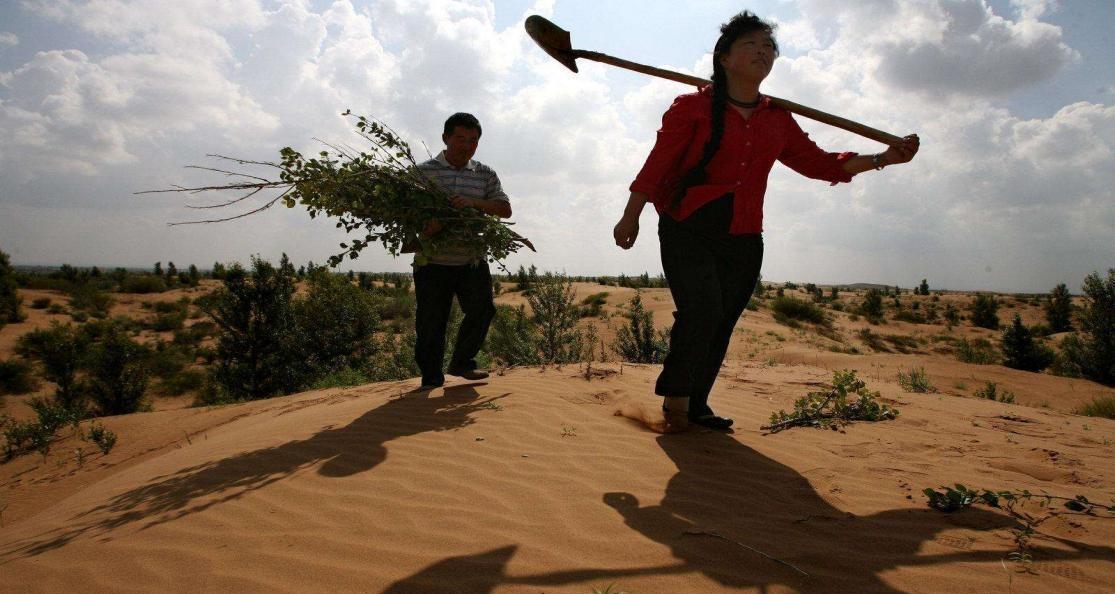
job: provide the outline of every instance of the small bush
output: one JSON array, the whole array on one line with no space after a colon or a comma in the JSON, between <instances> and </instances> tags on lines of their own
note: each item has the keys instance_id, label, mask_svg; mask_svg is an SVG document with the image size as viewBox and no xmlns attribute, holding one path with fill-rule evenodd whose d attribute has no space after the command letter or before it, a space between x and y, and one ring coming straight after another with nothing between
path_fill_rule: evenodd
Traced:
<instances>
[{"instance_id":1,"label":"small bush","mask_svg":"<svg viewBox=\"0 0 1115 594\"><path fill-rule=\"evenodd\" d=\"M37 359L43 363L45 378L57 385L55 398L67 408L77 409L83 406L84 395L76 384L76 373L88 347L88 339L76 333L73 326L52 322L50 328L36 330L22 335L17 341L16 352L24 357Z\"/></svg>"},{"instance_id":2,"label":"small bush","mask_svg":"<svg viewBox=\"0 0 1115 594\"><path fill-rule=\"evenodd\" d=\"M884 313L882 301L882 294L876 289L871 289L866 293L864 301L856 308L856 313L863 316L870 324L878 324L884 321Z\"/></svg>"},{"instance_id":3,"label":"small bush","mask_svg":"<svg viewBox=\"0 0 1115 594\"><path fill-rule=\"evenodd\" d=\"M884 335L882 338L895 347L898 352L905 354L911 352L916 352L920 344L916 337L901 335L891 335Z\"/></svg>"},{"instance_id":4,"label":"small bush","mask_svg":"<svg viewBox=\"0 0 1115 594\"><path fill-rule=\"evenodd\" d=\"M528 299L539 334L539 350L544 363L572 363L582 360L583 338L581 331L575 327L579 316L574 301L572 282L564 275L555 275L548 273L532 281Z\"/></svg>"},{"instance_id":5,"label":"small bush","mask_svg":"<svg viewBox=\"0 0 1115 594\"><path fill-rule=\"evenodd\" d=\"M183 327L186 317L186 313L181 311L177 311L172 313L165 313L157 315L150 325L151 329L158 332L165 332L178 330Z\"/></svg>"},{"instance_id":6,"label":"small bush","mask_svg":"<svg viewBox=\"0 0 1115 594\"><path fill-rule=\"evenodd\" d=\"M905 392L921 393L931 393L937 391L932 385L924 369L919 367L906 372L900 370L898 373L898 382Z\"/></svg>"},{"instance_id":7,"label":"small bush","mask_svg":"<svg viewBox=\"0 0 1115 594\"><path fill-rule=\"evenodd\" d=\"M21 310L22 299L18 294L18 285L16 281L14 268L10 265L9 255L0 250L0 328L9 323L17 323L23 321L25 317Z\"/></svg>"},{"instance_id":8,"label":"small bush","mask_svg":"<svg viewBox=\"0 0 1115 594\"><path fill-rule=\"evenodd\" d=\"M12 358L5 361L0 361L0 395L9 394L25 394L35 391L39 386L39 382L32 374L32 366L26 361L20 359Z\"/></svg>"},{"instance_id":9,"label":"small bush","mask_svg":"<svg viewBox=\"0 0 1115 594\"><path fill-rule=\"evenodd\" d=\"M113 329L103 340L92 347L89 354L89 374L86 390L96 406L99 415L127 414L151 409L144 396L149 382L148 349L132 340L121 330Z\"/></svg>"},{"instance_id":10,"label":"small bush","mask_svg":"<svg viewBox=\"0 0 1115 594\"><path fill-rule=\"evenodd\" d=\"M538 350L538 332L525 312L525 306L515 308L505 305L497 305L497 310L491 325L487 340L487 349L491 356L508 366L519 365L533 365L542 362Z\"/></svg>"},{"instance_id":11,"label":"small bush","mask_svg":"<svg viewBox=\"0 0 1115 594\"><path fill-rule=\"evenodd\" d=\"M106 429L103 425L93 424L89 431L88 437L100 450L103 455L107 455L114 447L117 441L116 434Z\"/></svg>"},{"instance_id":12,"label":"small bush","mask_svg":"<svg viewBox=\"0 0 1115 594\"><path fill-rule=\"evenodd\" d=\"M871 349L876 352L891 352L891 350L885 345L880 336L874 333L868 328L864 328L856 332L856 336L862 341Z\"/></svg>"},{"instance_id":13,"label":"small bush","mask_svg":"<svg viewBox=\"0 0 1115 594\"><path fill-rule=\"evenodd\" d=\"M581 302L580 317L598 317L601 315L603 308L606 304L606 299L609 294L608 292L601 292L587 296Z\"/></svg>"},{"instance_id":14,"label":"small bush","mask_svg":"<svg viewBox=\"0 0 1115 594\"><path fill-rule=\"evenodd\" d=\"M166 283L161 276L147 275L130 275L121 283L121 292L136 294L145 294L166 292L167 288Z\"/></svg>"},{"instance_id":15,"label":"small bush","mask_svg":"<svg viewBox=\"0 0 1115 594\"><path fill-rule=\"evenodd\" d=\"M962 338L957 345L956 352L957 359L962 362L985 365L988 364L994 364L998 362L998 356L994 347L988 340L981 338L977 338L970 341Z\"/></svg>"},{"instance_id":16,"label":"small bush","mask_svg":"<svg viewBox=\"0 0 1115 594\"><path fill-rule=\"evenodd\" d=\"M1078 370L1081 376L1106 385L1115 385L1115 268L1109 270L1105 280L1097 273L1088 274L1083 285L1084 301L1079 318L1079 331L1066 337L1061 343L1062 353L1070 366Z\"/></svg>"},{"instance_id":17,"label":"small bush","mask_svg":"<svg viewBox=\"0 0 1115 594\"><path fill-rule=\"evenodd\" d=\"M902 309L896 312L893 316L893 320L917 324L925 324L927 321L925 316L917 311ZM916 307L917 303L914 304Z\"/></svg>"},{"instance_id":18,"label":"small bush","mask_svg":"<svg viewBox=\"0 0 1115 594\"><path fill-rule=\"evenodd\" d=\"M171 375L162 380L160 385L163 393L170 396L178 396L186 393L199 391L204 385L206 376L204 372L196 369L187 369Z\"/></svg>"},{"instance_id":19,"label":"small bush","mask_svg":"<svg viewBox=\"0 0 1115 594\"><path fill-rule=\"evenodd\" d=\"M31 304L31 308L36 309L45 309L49 307L52 303L51 298L47 297L41 297L33 300Z\"/></svg>"},{"instance_id":20,"label":"small bush","mask_svg":"<svg viewBox=\"0 0 1115 594\"><path fill-rule=\"evenodd\" d=\"M998 301L993 295L985 294L977 294L976 298L969 308L970 312L969 318L974 326L995 330L999 328L1000 324L997 312L999 307Z\"/></svg>"},{"instance_id":21,"label":"small bush","mask_svg":"<svg viewBox=\"0 0 1115 594\"><path fill-rule=\"evenodd\" d=\"M1108 395L1097 398L1080 408L1076 413L1084 416L1099 417L1110 419L1115 419L1115 397Z\"/></svg>"},{"instance_id":22,"label":"small bush","mask_svg":"<svg viewBox=\"0 0 1115 594\"><path fill-rule=\"evenodd\" d=\"M630 309L627 314L628 324L619 328L613 348L622 360L637 363L660 363L664 361L669 351L669 330L655 330L653 323L653 315L642 306L641 294L637 292L631 303Z\"/></svg>"},{"instance_id":23,"label":"small bush","mask_svg":"<svg viewBox=\"0 0 1115 594\"><path fill-rule=\"evenodd\" d=\"M784 297L777 297L772 301L771 306L775 320L788 325L787 320L799 320L821 325L826 325L830 323L821 308L812 303L794 298L782 296Z\"/></svg>"},{"instance_id":24,"label":"small bush","mask_svg":"<svg viewBox=\"0 0 1115 594\"><path fill-rule=\"evenodd\" d=\"M309 388L315 390L319 389L356 386L372 382L361 370L346 368L331 372L317 379Z\"/></svg>"},{"instance_id":25,"label":"small bush","mask_svg":"<svg viewBox=\"0 0 1115 594\"><path fill-rule=\"evenodd\" d=\"M1012 324L1003 331L1002 338L1003 364L1008 367L1035 372L1040 372L1051 364L1054 359L1054 352L1043 344L1034 340L1032 333L1022 322L1019 314L1015 314Z\"/></svg>"},{"instance_id":26,"label":"small bush","mask_svg":"<svg viewBox=\"0 0 1115 594\"><path fill-rule=\"evenodd\" d=\"M1016 397L1012 392L1006 391L999 392L996 382L987 381L984 387L978 390L974 393L975 397L1006 403L1014 403Z\"/></svg>"}]
</instances>

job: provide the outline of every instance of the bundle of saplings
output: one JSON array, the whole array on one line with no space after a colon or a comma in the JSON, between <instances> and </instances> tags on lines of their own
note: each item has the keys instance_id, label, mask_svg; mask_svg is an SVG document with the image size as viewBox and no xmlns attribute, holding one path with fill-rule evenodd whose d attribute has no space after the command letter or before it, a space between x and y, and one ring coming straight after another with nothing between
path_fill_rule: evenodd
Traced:
<instances>
[{"instance_id":1,"label":"bundle of saplings","mask_svg":"<svg viewBox=\"0 0 1115 594\"><path fill-rule=\"evenodd\" d=\"M379 241L394 256L417 249L419 263L449 247L486 254L488 261L501 262L523 246L534 249L530 241L510 229L511 223L473 209L459 209L450 204L449 195L420 172L409 145L384 123L345 111L343 115L355 118L355 132L371 144L367 150L360 152L330 144L315 157L307 157L289 147L280 150L281 162L263 162L216 155L211 156L243 166L260 166L277 171L277 179L217 168L194 166L190 168L219 173L240 180L230 184L156 191L173 192L240 191L242 195L225 203L191 208L221 208L242 204L264 191L277 190L278 194L266 200L262 205L236 215L177 224L221 222L256 214L280 202L289 208L302 204L312 218L323 215L336 219L336 226L348 232L365 232L364 238L341 243L342 251L330 258L329 264L334 267L346 258L355 259L363 249ZM431 220L440 223L441 230L431 235L423 234Z\"/></svg>"}]
</instances>

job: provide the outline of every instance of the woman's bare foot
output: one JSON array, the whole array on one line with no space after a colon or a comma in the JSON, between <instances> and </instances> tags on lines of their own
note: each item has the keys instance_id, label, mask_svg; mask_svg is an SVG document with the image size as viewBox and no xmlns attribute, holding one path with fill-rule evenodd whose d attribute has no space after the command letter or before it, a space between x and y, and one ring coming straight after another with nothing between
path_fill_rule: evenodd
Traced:
<instances>
[{"instance_id":1,"label":"woman's bare foot","mask_svg":"<svg viewBox=\"0 0 1115 594\"><path fill-rule=\"evenodd\" d=\"M688 420L686 411L665 411L656 403L645 402L629 398L619 403L615 415L631 419L641 423L653 432L665 434L686 431L688 427Z\"/></svg>"}]
</instances>

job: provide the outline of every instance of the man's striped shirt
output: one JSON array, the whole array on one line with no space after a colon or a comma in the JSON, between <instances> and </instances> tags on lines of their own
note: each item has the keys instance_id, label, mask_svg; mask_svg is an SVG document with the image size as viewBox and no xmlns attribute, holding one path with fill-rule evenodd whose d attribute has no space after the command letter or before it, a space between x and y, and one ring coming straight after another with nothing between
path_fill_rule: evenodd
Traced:
<instances>
[{"instance_id":1,"label":"man's striped shirt","mask_svg":"<svg viewBox=\"0 0 1115 594\"><path fill-rule=\"evenodd\" d=\"M443 151L435 157L418 165L420 171L451 196L457 195L463 197L510 202L495 171L478 161L471 160L460 170L449 164ZM486 254L471 252L465 248L455 249L450 246L445 249L436 257L427 258L429 263L448 265L459 265L468 264L484 258ZM415 254L416 260L420 252Z\"/></svg>"}]
</instances>

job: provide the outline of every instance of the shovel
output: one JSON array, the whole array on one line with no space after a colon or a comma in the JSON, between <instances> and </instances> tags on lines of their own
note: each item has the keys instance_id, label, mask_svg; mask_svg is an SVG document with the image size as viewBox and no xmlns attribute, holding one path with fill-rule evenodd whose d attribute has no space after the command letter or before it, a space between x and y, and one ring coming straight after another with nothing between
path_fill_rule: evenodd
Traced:
<instances>
[{"instance_id":1,"label":"shovel","mask_svg":"<svg viewBox=\"0 0 1115 594\"><path fill-rule=\"evenodd\" d=\"M525 20L525 28L529 36L549 55L574 72L578 72L576 58L582 58L615 66L626 69L699 87L711 84L710 80L641 64L618 58L602 53L571 48L570 33L562 29L550 21L538 15L532 15ZM772 104L791 112L856 134L892 146L902 144L902 138L868 126L812 108L783 99L767 95Z\"/></svg>"}]
</instances>

